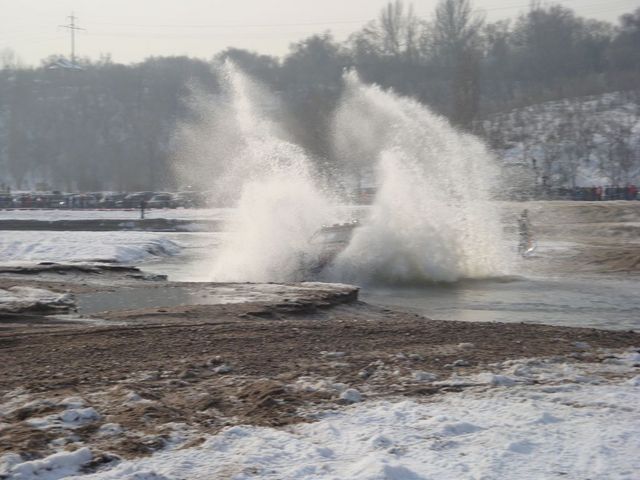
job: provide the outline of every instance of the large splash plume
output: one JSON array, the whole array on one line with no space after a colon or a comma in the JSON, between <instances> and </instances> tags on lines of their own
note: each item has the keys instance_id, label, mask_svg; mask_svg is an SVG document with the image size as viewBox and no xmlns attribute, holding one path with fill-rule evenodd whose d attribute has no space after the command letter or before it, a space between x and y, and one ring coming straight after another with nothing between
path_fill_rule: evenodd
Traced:
<instances>
[{"instance_id":1,"label":"large splash plume","mask_svg":"<svg viewBox=\"0 0 640 480\"><path fill-rule=\"evenodd\" d=\"M488 196L498 174L491 157L478 139L455 131L446 120L431 113L424 105L376 87L362 84L355 73L345 74L345 92L335 116L334 137L336 151L346 171L373 170L378 189L373 205L366 211L349 245L321 275L324 280L352 281L361 283L447 281L505 274L505 252L498 212ZM292 143L277 122L278 101L227 63L223 69L223 86L221 95L194 103L195 120L184 126L180 133L185 155L190 157L186 171L209 180L218 198L222 195L236 204L229 228L230 234L210 267L212 281L295 281L304 276L304 265L318 256L320 247L309 240L323 224L339 220L340 208L331 199L338 198L322 187L312 161L302 148Z\"/></svg>"},{"instance_id":2,"label":"large splash plume","mask_svg":"<svg viewBox=\"0 0 640 480\"><path fill-rule=\"evenodd\" d=\"M222 68L222 91L219 96L206 98L196 94L191 109L196 112L196 123L183 125L180 138L189 156L199 160L187 162L186 174L209 180L213 199L231 204L236 207L228 226L229 234L210 267L212 280L220 281L288 281L300 279L300 260L307 252L309 239L320 226L330 220L329 203L315 183L316 174L312 163L302 148L290 142L285 132L272 118L278 110L278 101L266 91L243 74L229 61Z\"/></svg>"},{"instance_id":3,"label":"large splash plume","mask_svg":"<svg viewBox=\"0 0 640 480\"><path fill-rule=\"evenodd\" d=\"M490 199L491 190L499 180L499 170L482 143L475 137L457 132L445 119L432 113L424 105L375 86L362 85L355 72L345 75L345 92L335 117L334 134L339 156L359 165L373 164L378 191L364 226L358 230L346 250L338 257L334 272L344 278L357 281L411 282L432 281L452 281L464 278L480 278L504 274L507 267L508 251L505 247L498 208Z\"/></svg>"}]
</instances>

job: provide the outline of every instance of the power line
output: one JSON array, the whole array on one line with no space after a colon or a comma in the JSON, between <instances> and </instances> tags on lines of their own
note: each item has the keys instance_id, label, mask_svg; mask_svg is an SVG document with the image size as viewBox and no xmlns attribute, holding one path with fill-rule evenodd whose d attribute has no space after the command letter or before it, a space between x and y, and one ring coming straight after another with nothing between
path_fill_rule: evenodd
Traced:
<instances>
[{"instance_id":1,"label":"power line","mask_svg":"<svg viewBox=\"0 0 640 480\"><path fill-rule=\"evenodd\" d=\"M275 23L271 24L137 24L125 23L103 22L90 22L96 25L123 26L142 28L148 27L175 28L272 28L307 26L337 25L342 24L361 24L370 21L370 19L366 20L350 20L338 21L316 22Z\"/></svg>"},{"instance_id":2,"label":"power line","mask_svg":"<svg viewBox=\"0 0 640 480\"><path fill-rule=\"evenodd\" d=\"M66 18L69 18L70 23L66 25L59 25L59 27L68 29L70 31L71 43L71 55L70 59L72 67L76 65L75 59L75 32L78 30L86 30L77 26L75 22L77 18L72 11L72 14Z\"/></svg>"},{"instance_id":3,"label":"power line","mask_svg":"<svg viewBox=\"0 0 640 480\"><path fill-rule=\"evenodd\" d=\"M124 27L147 28L196 28L200 29L215 28L275 28L294 27L319 26L363 24L370 22L371 18L367 19L355 20L338 20L319 22L301 22L279 23L257 23L253 24L233 23L191 24L175 24L167 23L157 24L106 22L91 22L92 25L117 26ZM531 7L531 3L520 3L506 6L493 7L487 8L479 8L479 10L487 12L518 9ZM604 5L609 5L613 2L605 0L574 7L578 10L587 7L594 7ZM544 3L553 4L572 3L574 0L552 0ZM630 0L616 0L612 3L617 3Z\"/></svg>"}]
</instances>

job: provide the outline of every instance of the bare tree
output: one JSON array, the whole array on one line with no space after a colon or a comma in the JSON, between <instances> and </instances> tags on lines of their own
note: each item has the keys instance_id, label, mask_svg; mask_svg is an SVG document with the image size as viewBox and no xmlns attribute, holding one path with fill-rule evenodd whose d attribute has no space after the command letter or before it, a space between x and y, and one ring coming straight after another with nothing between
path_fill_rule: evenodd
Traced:
<instances>
[{"instance_id":1,"label":"bare tree","mask_svg":"<svg viewBox=\"0 0 640 480\"><path fill-rule=\"evenodd\" d=\"M393 2L389 2L381 11L378 20L370 23L361 31L355 34L351 40L356 50L366 53L397 58L410 59L415 59L419 53L419 42L421 35L421 23L415 14L412 3L406 9L402 0L397 0Z\"/></svg>"},{"instance_id":2,"label":"bare tree","mask_svg":"<svg viewBox=\"0 0 640 480\"><path fill-rule=\"evenodd\" d=\"M452 108L451 117L454 122L463 127L469 127L476 116L478 111L480 91L480 76L481 40L480 34L483 24L483 18L474 12L470 0L441 0L436 8L434 20L432 26L432 39L434 51L441 64L447 71L450 77L451 83Z\"/></svg>"}]
</instances>

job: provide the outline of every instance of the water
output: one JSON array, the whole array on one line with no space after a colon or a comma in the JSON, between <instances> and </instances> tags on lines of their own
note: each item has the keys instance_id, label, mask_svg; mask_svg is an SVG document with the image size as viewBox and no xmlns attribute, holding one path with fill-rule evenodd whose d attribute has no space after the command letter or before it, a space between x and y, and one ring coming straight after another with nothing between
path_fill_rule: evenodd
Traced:
<instances>
[{"instance_id":1,"label":"water","mask_svg":"<svg viewBox=\"0 0 640 480\"><path fill-rule=\"evenodd\" d=\"M185 305L218 305L225 304L281 300L283 292L287 293L285 288L277 285L262 286L259 290L250 285L236 284L217 284L204 286L179 285L132 288L124 288L111 292L107 291L86 293L76 295L79 315L86 315L99 314L100 312L130 310L150 308L154 309Z\"/></svg>"},{"instance_id":2,"label":"water","mask_svg":"<svg viewBox=\"0 0 640 480\"><path fill-rule=\"evenodd\" d=\"M636 294L640 287L640 281L621 278L523 278L506 281L461 282L457 284L405 289L374 288L364 290L360 298L367 302L427 316L434 319L480 322L529 323L576 327L585 327L618 330L640 330L640 297Z\"/></svg>"},{"instance_id":3,"label":"water","mask_svg":"<svg viewBox=\"0 0 640 480\"><path fill-rule=\"evenodd\" d=\"M507 276L498 278L399 286L368 284L361 289L360 298L369 303L418 314L435 319L480 322L529 323L622 330L640 330L640 276L620 275L562 275L551 270L546 273ZM184 247L180 256L167 258L142 266L145 271L169 275L169 280L179 282L208 281L208 275L200 276L194 275L201 261L200 255L203 249L216 249L219 234L214 234L208 243L204 234L182 233L179 240ZM550 245L542 242L536 260L553 264L558 255L565 255L573 244ZM200 303L201 298L187 295L178 298L170 292L154 294L153 298L159 302L156 306L166 306ZM130 297L122 308L142 308L153 304L140 304L140 300ZM118 299L112 293L113 300L117 305Z\"/></svg>"},{"instance_id":4,"label":"water","mask_svg":"<svg viewBox=\"0 0 640 480\"><path fill-rule=\"evenodd\" d=\"M638 281L619 278L581 278L527 277L519 270L514 250L515 240L505 235L499 206L489 198L500 181L495 161L478 139L456 131L446 120L432 113L424 105L375 86L362 84L355 73L345 75L345 88L333 121L333 142L343 172L372 172L378 189L372 207L358 212L361 223L349 244L319 276L321 280L354 283L363 286L362 298L372 303L396 307L439 319L541 323L623 329L640 327L640 303L637 299ZM196 266L174 268L173 279L248 282L284 282L308 279L304 266L320 254L309 240L323 224L351 220L347 209L339 207L339 197L327 187L314 167L317 163L300 146L293 144L277 119L283 115L279 101L228 63L224 68L223 93L216 98L193 95L193 119L182 126L179 132L183 152L180 173L188 183L211 181L207 187L236 207L229 216L228 233Z\"/></svg>"}]
</instances>

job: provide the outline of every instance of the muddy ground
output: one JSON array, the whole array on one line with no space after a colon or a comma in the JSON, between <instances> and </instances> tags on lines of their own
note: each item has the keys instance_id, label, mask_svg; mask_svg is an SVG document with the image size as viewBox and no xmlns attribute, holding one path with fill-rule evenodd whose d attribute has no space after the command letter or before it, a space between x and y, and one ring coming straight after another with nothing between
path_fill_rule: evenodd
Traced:
<instances>
[{"instance_id":1,"label":"muddy ground","mask_svg":"<svg viewBox=\"0 0 640 480\"><path fill-rule=\"evenodd\" d=\"M88 318L51 317L38 310L0 313L0 453L15 452L26 458L38 458L62 449L90 445L100 462L149 454L174 441L190 446L227 425L246 424L277 426L312 420L316 412L338 407L354 400L343 392L356 389L364 399L393 395L426 398L437 393L462 389L465 385L434 384L427 378L444 380L455 374L463 375L492 368L494 362L527 357L558 357L560 362L607 361L609 351L640 346L640 333L534 325L441 321L367 305L357 300L357 289L346 287L295 290L295 285L272 298L232 304L181 306L101 313ZM555 269L584 269L600 273L624 272L633 276L640 269L634 259L640 251L636 225L640 225L640 204L543 204L536 201L529 206L539 237L550 241L573 238L581 251L573 260L559 259ZM75 294L125 288L171 288L172 284L158 277L148 277L138 271L100 266L82 272L73 266L42 265L34 271L0 271L0 288L31 286ZM199 284L192 288L215 288L215 285Z\"/></svg>"},{"instance_id":2,"label":"muddy ground","mask_svg":"<svg viewBox=\"0 0 640 480\"><path fill-rule=\"evenodd\" d=\"M16 452L28 457L50 454L62 443L86 443L99 450L127 457L148 453L162 447L170 437L172 423L186 424L192 442L229 424L281 425L309 420L308 410L334 407L344 403L339 394L345 388L355 388L368 398L390 395L428 396L447 388L456 390L463 387L432 386L412 377L412 372L429 372L444 380L454 372L464 374L488 368L487 364L520 357L566 356L573 361L593 361L597 354L582 351L579 345L588 344L591 352L598 348L620 348L640 345L640 334L520 324L497 324L436 321L352 302L314 309L310 302L298 312L266 304L174 307L161 312L154 309L108 315L106 319L131 324L118 326L37 328L32 332L0 333L0 391L6 402L25 394L18 407L0 420L6 425L0 431L0 452ZM100 417L72 429L60 425L42 429L32 419L55 418L66 410L64 398L80 397L85 407L93 407ZM105 436L102 425L118 424L124 433ZM344 386L306 389L305 385L344 384Z\"/></svg>"}]
</instances>

